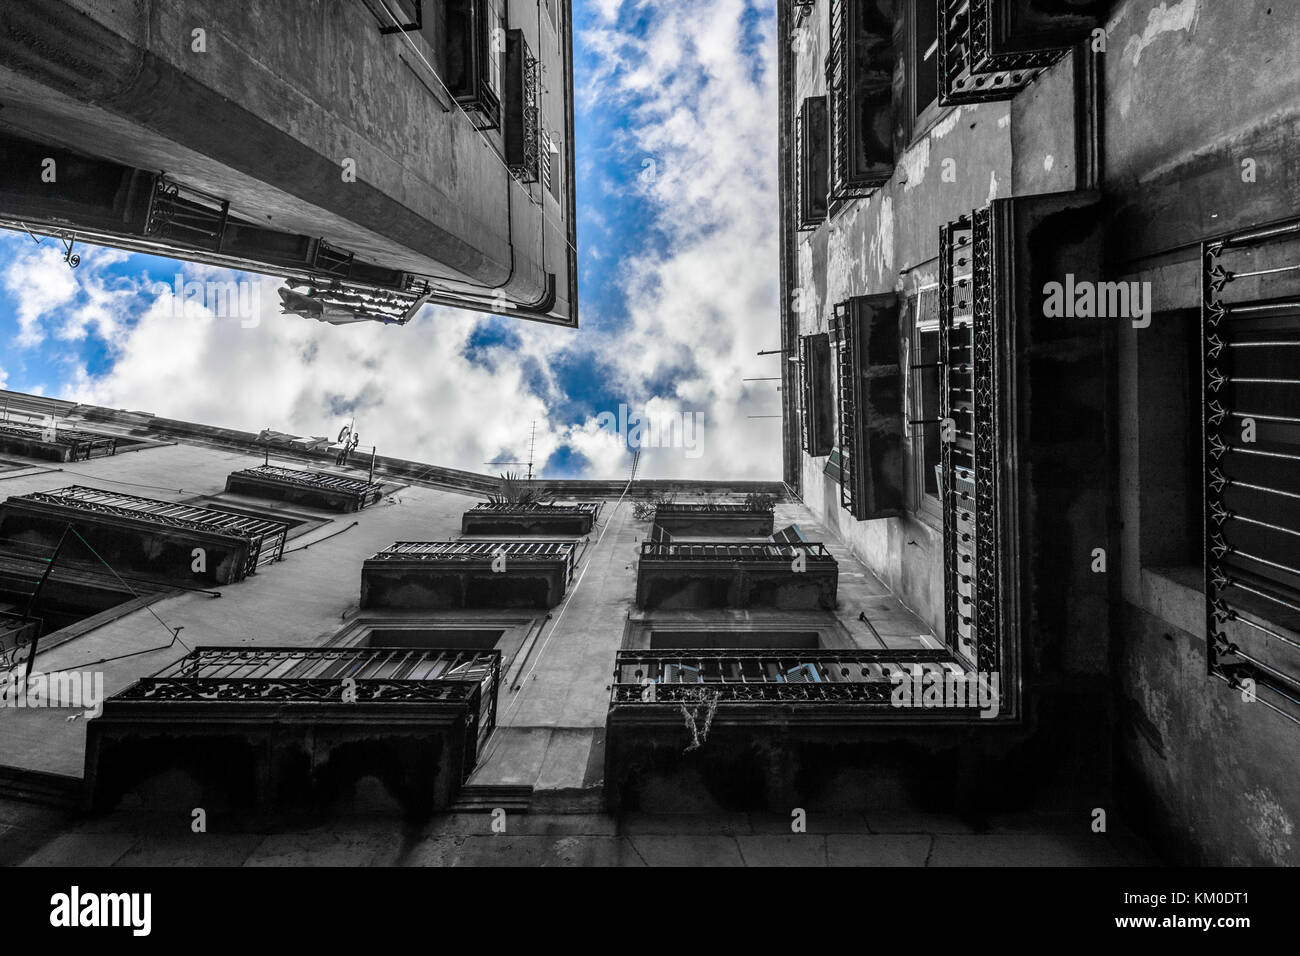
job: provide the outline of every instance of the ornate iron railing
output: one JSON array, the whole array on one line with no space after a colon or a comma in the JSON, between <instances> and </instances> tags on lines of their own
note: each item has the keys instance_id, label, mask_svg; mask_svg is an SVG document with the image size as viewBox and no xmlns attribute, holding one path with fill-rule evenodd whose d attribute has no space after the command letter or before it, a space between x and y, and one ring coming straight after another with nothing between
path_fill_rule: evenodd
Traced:
<instances>
[{"instance_id":1,"label":"ornate iron railing","mask_svg":"<svg viewBox=\"0 0 1300 956\"><path fill-rule=\"evenodd\" d=\"M539 71L541 62L532 55L521 30L511 30L507 35L506 118L508 125L505 138L505 147L508 170L520 182L526 184L537 183L540 178L541 121Z\"/></svg>"},{"instance_id":2,"label":"ornate iron railing","mask_svg":"<svg viewBox=\"0 0 1300 956\"><path fill-rule=\"evenodd\" d=\"M680 561L716 561L790 563L802 552L810 566L814 564L835 564L835 559L822 543L814 542L774 542L752 543L714 542L684 543L657 541L643 541L641 545L641 559Z\"/></svg>"},{"instance_id":3,"label":"ornate iron railing","mask_svg":"<svg viewBox=\"0 0 1300 956\"><path fill-rule=\"evenodd\" d=\"M806 335L799 337L799 410L801 445L804 452L809 455L813 454L813 443L815 423L812 419L815 413L814 404L811 336Z\"/></svg>"},{"instance_id":4,"label":"ornate iron railing","mask_svg":"<svg viewBox=\"0 0 1300 956\"><path fill-rule=\"evenodd\" d=\"M6 421L0 423L0 442L5 435L27 441L70 446L69 461L88 460L92 458L110 456L116 453L118 438L110 436L105 436L79 430L45 426L38 423L29 423Z\"/></svg>"},{"instance_id":5,"label":"ornate iron railing","mask_svg":"<svg viewBox=\"0 0 1300 956\"><path fill-rule=\"evenodd\" d=\"M1300 705L1300 370L1300 224L1300 220L1243 232L1203 245L1202 295L1205 591L1209 673L1240 687L1249 682ZM1281 711L1296 721L1295 707Z\"/></svg>"},{"instance_id":6,"label":"ornate iron railing","mask_svg":"<svg viewBox=\"0 0 1300 956\"><path fill-rule=\"evenodd\" d=\"M683 514L687 515L720 513L725 514L745 514L760 513L758 509L742 503L681 503L673 502L656 504L656 514L670 515Z\"/></svg>"},{"instance_id":7,"label":"ornate iron railing","mask_svg":"<svg viewBox=\"0 0 1300 956\"><path fill-rule=\"evenodd\" d=\"M892 142L882 141L872 127L878 121L872 116L873 110L892 110L892 19L886 17L873 25L870 14L875 5L847 0L831 0L829 49L825 60L827 135L829 151L829 204L831 214L843 202L868 196L890 179L893 169Z\"/></svg>"},{"instance_id":8,"label":"ornate iron railing","mask_svg":"<svg viewBox=\"0 0 1300 956\"><path fill-rule=\"evenodd\" d=\"M827 176L827 97L807 97L801 105L795 124L794 193L797 203L798 231L812 230L826 219L829 184Z\"/></svg>"},{"instance_id":9,"label":"ornate iron railing","mask_svg":"<svg viewBox=\"0 0 1300 956\"><path fill-rule=\"evenodd\" d=\"M112 699L120 701L143 702L280 703L371 704L472 703L478 694L478 735L480 744L495 725L501 658L500 651L452 650L370 647L361 648L197 647L192 653L129 686Z\"/></svg>"},{"instance_id":10,"label":"ornate iron railing","mask_svg":"<svg viewBox=\"0 0 1300 956\"><path fill-rule=\"evenodd\" d=\"M841 506L855 515L856 503L857 470L860 466L858 442L858 416L856 379L858 375L856 358L859 354L859 341L849 302L836 303L830 323L831 340L835 349L838 443Z\"/></svg>"},{"instance_id":11,"label":"ornate iron railing","mask_svg":"<svg viewBox=\"0 0 1300 956\"><path fill-rule=\"evenodd\" d=\"M524 562L563 562L566 579L570 581L580 553L578 543L563 541L492 540L481 541L397 542L372 556L368 561L411 561L449 564L488 561L503 555L507 558L507 567Z\"/></svg>"},{"instance_id":12,"label":"ornate iron railing","mask_svg":"<svg viewBox=\"0 0 1300 956\"><path fill-rule=\"evenodd\" d=\"M673 650L637 649L617 652L610 704L678 704L700 700L701 695L716 696L719 703L809 702L814 703L891 705L891 696L897 680L931 672L939 676L965 674L965 670L944 650L874 650L852 649L823 651L726 648Z\"/></svg>"},{"instance_id":13,"label":"ornate iron railing","mask_svg":"<svg viewBox=\"0 0 1300 956\"><path fill-rule=\"evenodd\" d=\"M1010 98L1031 83L1041 70L1051 65L1064 54L1066 48L1058 47L995 54L992 47L992 4L997 0L941 0L938 34L939 101L944 106L992 101Z\"/></svg>"},{"instance_id":14,"label":"ornate iron railing","mask_svg":"<svg viewBox=\"0 0 1300 956\"><path fill-rule=\"evenodd\" d=\"M321 472L306 471L277 466L264 465L235 472L230 477L244 477L307 490L325 491L349 495L366 504L378 499L382 487L364 479Z\"/></svg>"},{"instance_id":15,"label":"ornate iron railing","mask_svg":"<svg viewBox=\"0 0 1300 956\"><path fill-rule=\"evenodd\" d=\"M245 572L250 574L260 564L282 556L288 525L282 522L205 508L81 486L70 486L53 491L33 493L11 499L46 504L91 515L120 518L154 526L241 538L247 542L249 549L248 563Z\"/></svg>"},{"instance_id":16,"label":"ornate iron railing","mask_svg":"<svg viewBox=\"0 0 1300 956\"><path fill-rule=\"evenodd\" d=\"M591 502L548 504L541 503L481 502L470 509L470 513L483 513L505 515L589 515L594 519L599 515L602 505L598 502Z\"/></svg>"},{"instance_id":17,"label":"ornate iron railing","mask_svg":"<svg viewBox=\"0 0 1300 956\"><path fill-rule=\"evenodd\" d=\"M26 658L25 648L28 648L32 641L39 636L43 628L43 620L14 612L2 611L0 615L0 670L7 670Z\"/></svg>"},{"instance_id":18,"label":"ornate iron railing","mask_svg":"<svg viewBox=\"0 0 1300 956\"><path fill-rule=\"evenodd\" d=\"M988 207L941 228L939 305L941 382L941 499L943 507L947 639L951 647L972 661L979 671L989 673L1000 670L1002 624L998 468L1001 437L997 405L1000 392L996 318L993 313L992 218Z\"/></svg>"},{"instance_id":19,"label":"ornate iron railing","mask_svg":"<svg viewBox=\"0 0 1300 956\"><path fill-rule=\"evenodd\" d=\"M229 202L189 186L183 186L159 175L147 215L145 233L184 246L216 252L222 252L226 228L230 220Z\"/></svg>"}]
</instances>

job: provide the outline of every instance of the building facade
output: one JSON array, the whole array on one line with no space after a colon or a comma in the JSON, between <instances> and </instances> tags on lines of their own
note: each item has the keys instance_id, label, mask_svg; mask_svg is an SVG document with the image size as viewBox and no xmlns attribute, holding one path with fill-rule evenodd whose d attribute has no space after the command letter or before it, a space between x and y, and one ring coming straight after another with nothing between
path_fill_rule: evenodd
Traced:
<instances>
[{"instance_id":1,"label":"building facade","mask_svg":"<svg viewBox=\"0 0 1300 956\"><path fill-rule=\"evenodd\" d=\"M803 503L971 668L1001 672L1024 701L1015 732L1028 748L1053 742L1079 760L1072 772L1107 781L1116 800L1145 816L1172 856L1193 862L1296 862L1300 790L1295 783L1300 692L1296 614L1300 609L1296 455L1300 402L1292 353L1300 344L1295 298L1295 161L1283 145L1295 136L1300 73L1259 66L1296 58L1296 10L1266 3L931 0L798 0L781 6L782 251L786 478Z\"/></svg>"},{"instance_id":2,"label":"building facade","mask_svg":"<svg viewBox=\"0 0 1300 956\"><path fill-rule=\"evenodd\" d=\"M5 158L0 190L0 226L59 237L72 249L79 240L285 277L300 299L287 303L306 315L333 307L391 321L406 321L420 303L431 302L573 326L577 320L571 11L568 0L324 0L308 4L106 3L54 0L6 6L0 14L0 146Z\"/></svg>"}]
</instances>

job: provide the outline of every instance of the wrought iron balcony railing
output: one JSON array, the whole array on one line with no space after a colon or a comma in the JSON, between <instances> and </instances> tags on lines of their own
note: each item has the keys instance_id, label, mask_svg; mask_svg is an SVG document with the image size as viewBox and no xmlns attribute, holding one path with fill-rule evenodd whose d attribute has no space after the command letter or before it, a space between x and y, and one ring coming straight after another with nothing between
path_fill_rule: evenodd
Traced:
<instances>
[{"instance_id":1,"label":"wrought iron balcony railing","mask_svg":"<svg viewBox=\"0 0 1300 956\"><path fill-rule=\"evenodd\" d=\"M991 221L988 207L941 228L939 304L941 381L940 414L951 430L941 447L941 498L943 509L947 634L950 645L986 673L1000 669L1001 608L998 593L1000 534L996 503L998 439L996 400L998 376L992 296Z\"/></svg>"},{"instance_id":2,"label":"wrought iron balcony railing","mask_svg":"<svg viewBox=\"0 0 1300 956\"><path fill-rule=\"evenodd\" d=\"M235 493L269 487L300 491L308 494L319 493L327 497L336 497L351 504L358 509L378 501L381 495L381 486L364 479L321 472L306 471L277 466L264 465L234 472L227 478L227 490Z\"/></svg>"},{"instance_id":3,"label":"wrought iron balcony railing","mask_svg":"<svg viewBox=\"0 0 1300 956\"><path fill-rule=\"evenodd\" d=\"M826 61L828 143L830 148L829 199L831 213L843 202L868 195L888 181L894 171L892 109L894 55L893 50L893 17L880 11L877 5L843 0L830 0L830 46Z\"/></svg>"},{"instance_id":4,"label":"wrought iron balcony railing","mask_svg":"<svg viewBox=\"0 0 1300 956\"><path fill-rule=\"evenodd\" d=\"M757 509L741 503L720 503L710 502L688 503L670 502L657 504L655 508L656 515L697 514L743 514L754 513Z\"/></svg>"},{"instance_id":5,"label":"wrought iron balcony railing","mask_svg":"<svg viewBox=\"0 0 1300 956\"><path fill-rule=\"evenodd\" d=\"M617 652L610 706L633 704L670 705L695 702L705 697L715 697L719 704L806 703L840 705L872 705L889 709L896 681L912 680L918 668L921 675L961 675L967 672L944 650L873 650L853 649L820 651L725 648L677 650L641 649Z\"/></svg>"},{"instance_id":6,"label":"wrought iron balcony railing","mask_svg":"<svg viewBox=\"0 0 1300 956\"><path fill-rule=\"evenodd\" d=\"M1300 219L1238 234L1204 245L1202 290L1205 590L1209 673L1240 687L1249 679L1257 690L1265 690L1300 705L1300 371ZM1297 710L1290 705L1283 712L1296 721Z\"/></svg>"},{"instance_id":7,"label":"wrought iron balcony railing","mask_svg":"<svg viewBox=\"0 0 1300 956\"><path fill-rule=\"evenodd\" d=\"M800 354L799 369L801 406L800 413L802 448L808 454L815 457L829 455L834 443L833 409L835 400L831 368L831 352L828 333L802 336L799 341Z\"/></svg>"},{"instance_id":8,"label":"wrought iron balcony railing","mask_svg":"<svg viewBox=\"0 0 1300 956\"><path fill-rule=\"evenodd\" d=\"M481 502L469 510L473 513L517 515L515 514L564 514L598 516L601 509L601 502L587 502L551 504L531 502L524 503L502 502Z\"/></svg>"},{"instance_id":9,"label":"wrought iron balcony railing","mask_svg":"<svg viewBox=\"0 0 1300 956\"><path fill-rule=\"evenodd\" d=\"M902 470L903 420L901 371L897 332L898 308L896 295L855 297L835 305L830 325L830 340L835 348L836 402L838 425L838 472L842 507L859 521L901 514L904 502Z\"/></svg>"},{"instance_id":10,"label":"wrought iron balcony railing","mask_svg":"<svg viewBox=\"0 0 1300 956\"><path fill-rule=\"evenodd\" d=\"M1041 72L1061 58L1072 44L1081 39L1100 23L1110 0L1075 0L1054 6L1033 0L940 0L937 42L940 104L945 106L1010 99L1031 83Z\"/></svg>"},{"instance_id":11,"label":"wrought iron balcony railing","mask_svg":"<svg viewBox=\"0 0 1300 956\"><path fill-rule=\"evenodd\" d=\"M817 565L835 565L835 559L822 543L814 542L748 543L714 542L688 543L653 541L642 541L640 558L667 562L750 562L780 564L789 564L802 553L810 567Z\"/></svg>"},{"instance_id":12,"label":"wrought iron balcony railing","mask_svg":"<svg viewBox=\"0 0 1300 956\"><path fill-rule=\"evenodd\" d=\"M30 647L32 641L40 636L44 622L40 619L9 611L0 611L0 670L7 670L26 658L25 649Z\"/></svg>"},{"instance_id":13,"label":"wrought iron balcony railing","mask_svg":"<svg viewBox=\"0 0 1300 956\"><path fill-rule=\"evenodd\" d=\"M500 651L383 648L200 647L149 677L142 678L111 699L136 703L291 704L337 704L343 708L357 704L469 704L476 715L477 739L480 746L495 726L501 658Z\"/></svg>"},{"instance_id":14,"label":"wrought iron balcony railing","mask_svg":"<svg viewBox=\"0 0 1300 956\"><path fill-rule=\"evenodd\" d=\"M250 575L259 565L282 557L288 527L285 523L205 508L81 486L70 486L53 491L33 493L8 499L17 503L29 502L49 507L75 524L77 516L100 516L125 520L134 524L197 532L241 539L247 544L247 557L243 572Z\"/></svg>"},{"instance_id":15,"label":"wrought iron balcony railing","mask_svg":"<svg viewBox=\"0 0 1300 956\"><path fill-rule=\"evenodd\" d=\"M519 182L526 184L537 183L540 178L541 118L540 109L539 60L533 56L521 30L509 30L506 35L506 58L504 107L504 148L507 167Z\"/></svg>"},{"instance_id":16,"label":"wrought iron balcony railing","mask_svg":"<svg viewBox=\"0 0 1300 956\"><path fill-rule=\"evenodd\" d=\"M42 446L54 446L59 460L78 461L114 455L117 449L118 438L72 429L45 426L38 423L5 421L0 423L0 448L21 454Z\"/></svg>"},{"instance_id":17,"label":"wrought iron balcony railing","mask_svg":"<svg viewBox=\"0 0 1300 956\"><path fill-rule=\"evenodd\" d=\"M797 227L800 231L811 230L826 219L829 187L828 172L827 115L827 97L819 96L806 98L800 107L795 126L794 178L798 220Z\"/></svg>"},{"instance_id":18,"label":"wrought iron balcony railing","mask_svg":"<svg viewBox=\"0 0 1300 956\"><path fill-rule=\"evenodd\" d=\"M580 552L578 543L549 541L486 541L397 542L372 556L369 561L374 562L447 564L491 562L494 558L505 556L507 567L528 562L562 562L565 568L565 580L570 580Z\"/></svg>"}]
</instances>

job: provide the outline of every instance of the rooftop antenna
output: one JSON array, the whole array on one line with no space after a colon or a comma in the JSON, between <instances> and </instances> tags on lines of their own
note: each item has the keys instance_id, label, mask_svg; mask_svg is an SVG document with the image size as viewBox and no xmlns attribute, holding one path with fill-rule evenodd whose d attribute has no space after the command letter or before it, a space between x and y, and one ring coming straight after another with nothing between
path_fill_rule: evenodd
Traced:
<instances>
[{"instance_id":1,"label":"rooftop antenna","mask_svg":"<svg viewBox=\"0 0 1300 956\"><path fill-rule=\"evenodd\" d=\"M497 460L483 463L490 466L507 465L526 465L527 469L527 482L532 483L534 476L535 442L536 421L534 419L531 424L529 447L529 457L526 462Z\"/></svg>"}]
</instances>

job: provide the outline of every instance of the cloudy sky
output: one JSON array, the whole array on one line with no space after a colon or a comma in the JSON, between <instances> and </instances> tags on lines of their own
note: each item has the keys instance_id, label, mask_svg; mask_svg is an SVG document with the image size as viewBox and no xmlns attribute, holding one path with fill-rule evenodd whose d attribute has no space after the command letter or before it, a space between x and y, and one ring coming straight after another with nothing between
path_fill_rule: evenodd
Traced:
<instances>
[{"instance_id":1,"label":"cloudy sky","mask_svg":"<svg viewBox=\"0 0 1300 956\"><path fill-rule=\"evenodd\" d=\"M370 325L336 327L278 314L277 279L260 280L257 324L179 307L170 291L179 269L186 280L229 279L232 272L101 248L77 246L83 261L75 273L64 264L60 241L0 232L0 387L254 431L269 427L300 435L334 435L355 414L361 441L387 454L478 471L493 471L486 462L526 459L531 422L536 421L536 458L548 478L626 476L632 454L608 422L624 403L632 414L688 416L701 427L693 448L643 448L639 474L648 477L780 478L780 421L747 416L779 414L777 382L742 383L742 379L779 374L779 356L756 357L755 352L779 346L774 14L767 0L574 0L581 330L569 330L428 306L406 327Z\"/></svg>"}]
</instances>

